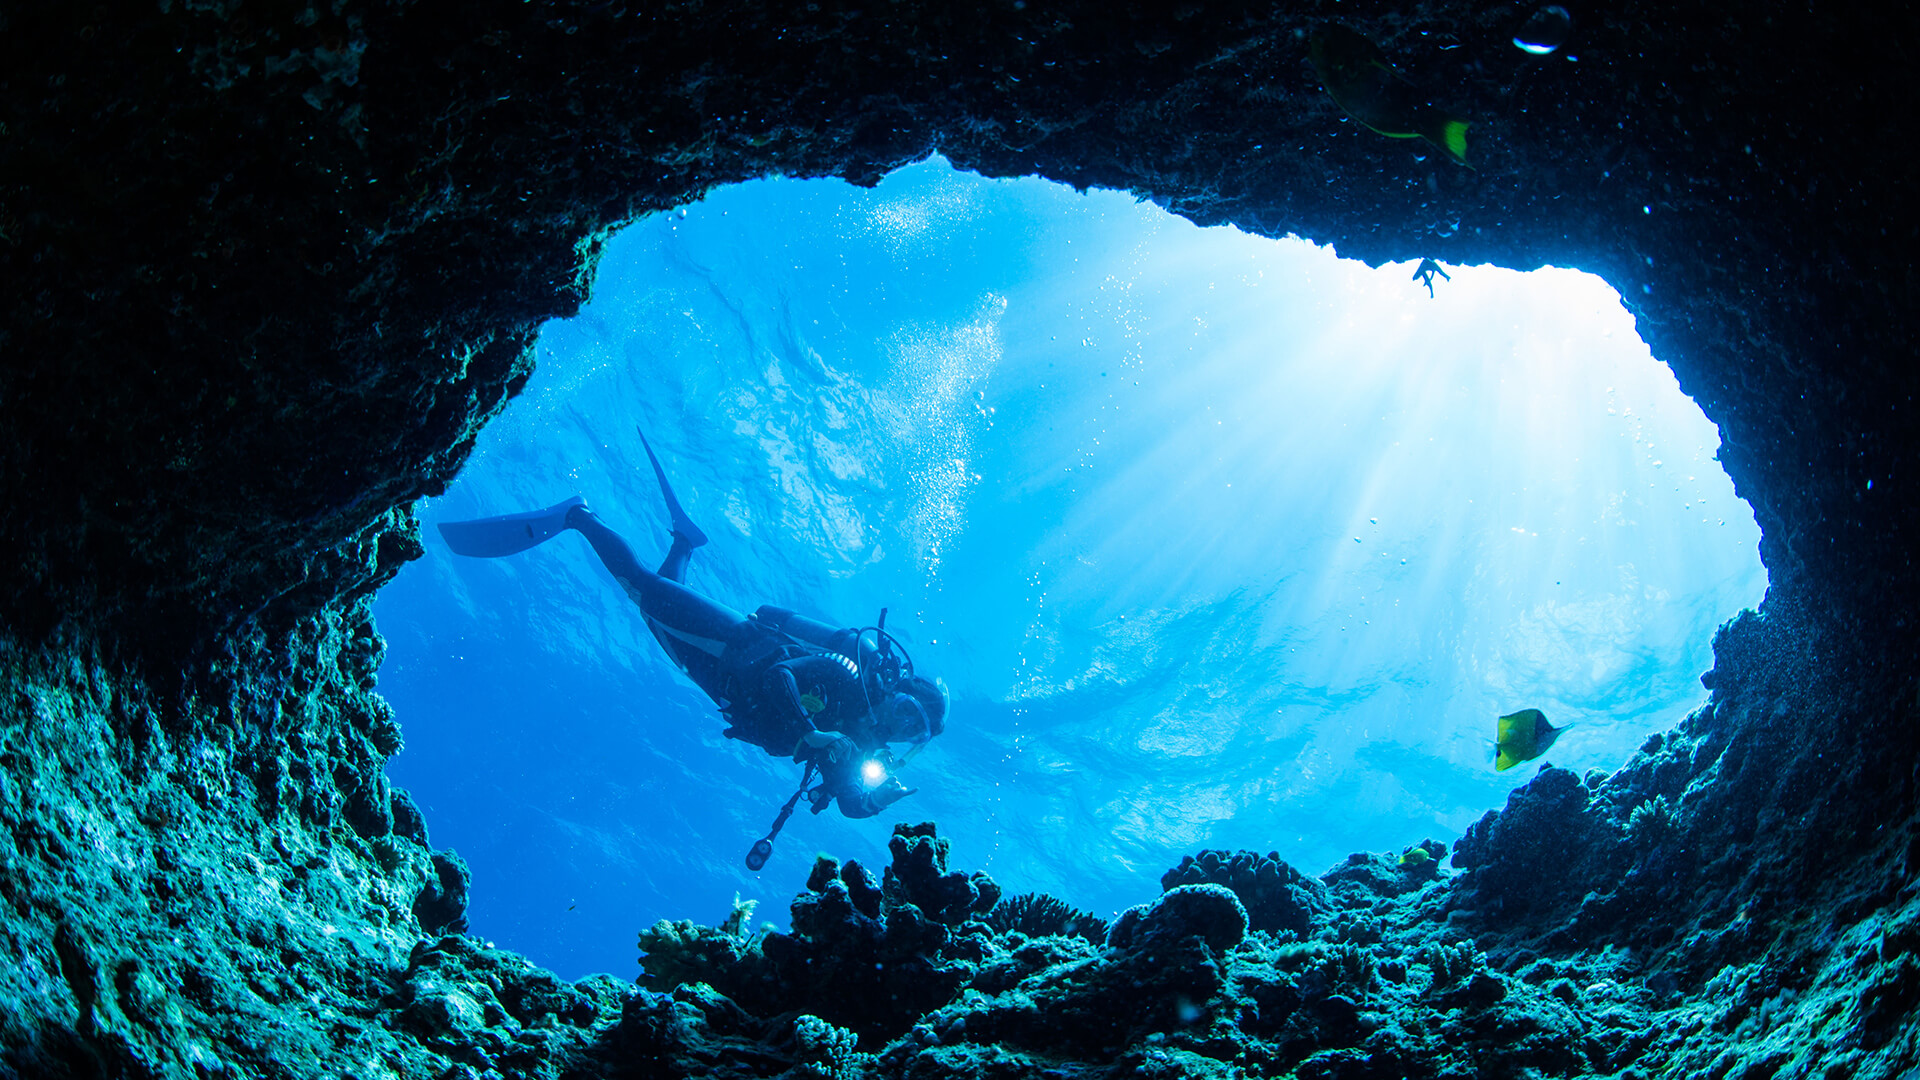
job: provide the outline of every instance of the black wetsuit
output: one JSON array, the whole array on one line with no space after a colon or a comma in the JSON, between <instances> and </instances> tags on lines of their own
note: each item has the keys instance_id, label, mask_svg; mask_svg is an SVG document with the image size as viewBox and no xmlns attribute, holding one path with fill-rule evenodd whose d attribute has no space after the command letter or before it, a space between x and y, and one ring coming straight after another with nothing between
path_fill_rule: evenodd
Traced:
<instances>
[{"instance_id":1,"label":"black wetsuit","mask_svg":"<svg viewBox=\"0 0 1920 1080\"><path fill-rule=\"evenodd\" d=\"M844 663L834 657L804 650L791 658L755 665L750 661L736 674L729 705L724 710L731 724L726 735L755 744L778 756L793 755L804 736L815 731L839 732L864 742L860 737L869 726L866 705L858 680Z\"/></svg>"},{"instance_id":2,"label":"black wetsuit","mask_svg":"<svg viewBox=\"0 0 1920 1080\"><path fill-rule=\"evenodd\" d=\"M683 582L694 544L678 533L657 574L642 567L627 542L582 505L569 512L566 525L587 537L603 564L639 606L650 629L670 658L712 699L729 721L726 736L758 745L771 754L813 764L820 770L823 786L813 800L816 813L834 798L848 817L869 817L883 808L859 773L866 756L885 746L874 732L867 696L855 671L865 657L856 630L839 629L766 605L747 617L687 587ZM843 735L850 743L831 744L814 733Z\"/></svg>"}]
</instances>

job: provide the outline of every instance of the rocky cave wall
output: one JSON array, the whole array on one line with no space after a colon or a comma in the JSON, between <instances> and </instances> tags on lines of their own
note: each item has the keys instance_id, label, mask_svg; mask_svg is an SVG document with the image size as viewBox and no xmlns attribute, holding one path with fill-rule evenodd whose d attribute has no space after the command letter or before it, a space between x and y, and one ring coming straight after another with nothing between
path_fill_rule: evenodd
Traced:
<instances>
[{"instance_id":1,"label":"rocky cave wall","mask_svg":"<svg viewBox=\"0 0 1920 1080\"><path fill-rule=\"evenodd\" d=\"M1772 586L1764 611L1722 631L1710 707L1617 776L1630 807L1599 780L1544 778L1472 833L1437 910L1510 972L1537 958L1640 949L1639 972L1698 998L1718 972L1757 965L1770 994L1852 984L1834 973L1846 931L1915 901L1915 544L1914 185L1903 163L1917 95L1902 76L1917 17L1775 5L1630 4L1585 12L1560 53L1530 58L1507 41L1532 7L1454 3L1174 4L992 2L309 4L162 0L137 6L20 3L0 12L1 467L8 489L0 537L16 562L0 589L7 695L0 727L1 913L15 965L0 977L6 1070L353 1073L356 1061L427 1076L447 1066L553 1071L654 1021L626 988L543 981L511 957L424 942L459 928L465 872L380 774L402 728L373 691L381 645L366 613L372 592L420 549L410 501L441 489L530 369L532 333L585 298L598 241L621 222L763 174L840 175L861 184L935 150L964 168L1130 190L1202 223L1305 236L1355 258L1575 266L1604 276L1634 309L1642 335L1722 431L1724 464L1759 519ZM1306 63L1306 32L1331 18L1368 33L1434 99L1472 118L1468 169L1345 120ZM525 1038L470 1061L454 1020L492 1009ZM1634 848L1608 839L1655 796L1666 801L1675 840ZM1912 1043L1908 1020L1833 1051L1886 1055ZM1875 1006L1920 1001L1920 975L1890 969ZM1525 826L1531 816L1588 843L1572 861Z\"/></svg>"}]
</instances>

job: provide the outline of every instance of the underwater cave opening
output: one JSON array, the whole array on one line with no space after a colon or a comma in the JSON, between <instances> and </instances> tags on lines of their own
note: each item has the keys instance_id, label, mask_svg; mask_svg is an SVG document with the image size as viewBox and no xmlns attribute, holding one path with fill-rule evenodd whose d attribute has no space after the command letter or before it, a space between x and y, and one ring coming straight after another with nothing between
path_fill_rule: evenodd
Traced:
<instances>
[{"instance_id":1,"label":"underwater cave opening","mask_svg":"<svg viewBox=\"0 0 1920 1080\"><path fill-rule=\"evenodd\" d=\"M538 371L444 496L422 503L428 550L377 598L376 621L391 646L380 678L409 742L389 771L425 808L436 845L456 847L474 867L473 928L566 975L633 972L632 935L661 917L718 923L738 896L779 920L818 850L881 866L892 821L938 820L958 867L991 872L1010 893L1043 890L1103 915L1156 895L1160 873L1203 846L1271 850L1313 874L1355 851L1454 837L1539 767L1491 770L1493 718L1530 706L1571 727L1547 759L1576 770L1617 768L1641 741L1702 702L1713 628L1765 593L1755 520L1715 460L1717 432L1640 340L1617 294L1586 273L1450 266L1429 295L1408 264L1371 269L1306 243L1198 227L1124 194L965 175L937 159L897 171L871 191L836 181L760 180L633 224L607 243L589 305L541 333ZM649 561L666 550L666 516L634 428L644 428L708 545L695 554L690 584L745 612L765 602L860 626L882 609L923 670L943 676L955 695L954 723L911 768L918 793L869 822L800 813L759 875L741 861L800 777L797 765L724 738L710 702L665 660L631 604L577 536L499 561L455 558L430 524L544 506L578 492Z\"/></svg>"}]
</instances>

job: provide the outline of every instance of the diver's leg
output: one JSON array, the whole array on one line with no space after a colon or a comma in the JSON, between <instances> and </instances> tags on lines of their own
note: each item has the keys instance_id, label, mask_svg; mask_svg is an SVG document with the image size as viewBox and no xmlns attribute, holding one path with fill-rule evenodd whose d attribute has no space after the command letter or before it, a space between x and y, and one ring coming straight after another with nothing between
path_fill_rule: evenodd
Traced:
<instances>
[{"instance_id":1,"label":"diver's leg","mask_svg":"<svg viewBox=\"0 0 1920 1080\"><path fill-rule=\"evenodd\" d=\"M658 572L661 577L684 583L689 559L693 550L707 543L707 537L690 519L680 504L669 482L664 469L645 437L644 432L639 432L641 440L654 472L669 513L673 543Z\"/></svg>"},{"instance_id":2,"label":"diver's leg","mask_svg":"<svg viewBox=\"0 0 1920 1080\"><path fill-rule=\"evenodd\" d=\"M586 537L606 568L649 620L685 645L715 656L738 637L748 618L726 605L708 599L675 580L642 567L626 540L581 504L566 512L566 525ZM685 540L676 535L673 548L678 552ZM669 552L665 570L674 565L674 553ZM685 552L677 559L683 574L685 570ZM680 659L678 648L668 647Z\"/></svg>"},{"instance_id":3,"label":"diver's leg","mask_svg":"<svg viewBox=\"0 0 1920 1080\"><path fill-rule=\"evenodd\" d=\"M658 571L658 575L675 582L684 583L691 554L697 545L691 542L679 533L675 533L669 550Z\"/></svg>"}]
</instances>

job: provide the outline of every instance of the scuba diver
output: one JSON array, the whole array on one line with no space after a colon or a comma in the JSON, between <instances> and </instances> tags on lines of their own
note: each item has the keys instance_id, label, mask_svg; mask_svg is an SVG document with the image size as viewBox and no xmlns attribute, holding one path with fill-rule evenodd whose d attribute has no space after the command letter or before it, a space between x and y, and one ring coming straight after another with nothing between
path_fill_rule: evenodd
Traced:
<instances>
[{"instance_id":1,"label":"scuba diver","mask_svg":"<svg viewBox=\"0 0 1920 1080\"><path fill-rule=\"evenodd\" d=\"M692 552L708 541L680 507L660 463L641 434L673 524L671 546L657 573L643 567L626 541L598 518L578 495L547 509L462 522L439 523L439 531L455 554L498 558L531 548L566 530L580 532L635 604L667 656L714 702L730 725L723 733L806 765L800 787L782 808L768 834L753 846L746 863L757 872L771 854L772 843L804 794L817 815L837 800L844 815L864 819L913 792L893 774L943 730L948 704L944 687L915 673L910 656L885 629L885 609L873 627L839 629L778 607L764 606L745 616L687 587L685 577ZM904 756L896 760L888 744L908 744Z\"/></svg>"},{"instance_id":2,"label":"scuba diver","mask_svg":"<svg viewBox=\"0 0 1920 1080\"><path fill-rule=\"evenodd\" d=\"M1434 259L1424 257L1412 276L1412 280L1418 281L1425 285L1429 291L1430 298L1434 297L1434 287L1433 278L1436 273L1442 278L1450 281L1450 276Z\"/></svg>"}]
</instances>

